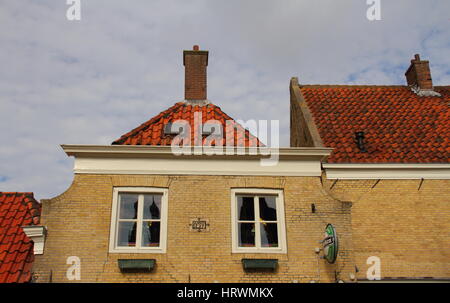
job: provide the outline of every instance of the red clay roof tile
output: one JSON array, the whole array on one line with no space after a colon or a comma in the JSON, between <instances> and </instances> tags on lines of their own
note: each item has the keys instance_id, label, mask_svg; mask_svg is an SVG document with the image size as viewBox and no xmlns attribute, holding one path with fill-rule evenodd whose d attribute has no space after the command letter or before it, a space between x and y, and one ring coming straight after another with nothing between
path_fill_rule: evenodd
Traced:
<instances>
[{"instance_id":1,"label":"red clay roof tile","mask_svg":"<svg viewBox=\"0 0 450 303\"><path fill-rule=\"evenodd\" d=\"M32 241L25 235L21 226L39 224L41 206L34 198L32 193L4 192L0 192L0 283L23 282L29 282L31 279L31 268L34 260L33 245Z\"/></svg>"},{"instance_id":2,"label":"red clay roof tile","mask_svg":"<svg viewBox=\"0 0 450 303\"><path fill-rule=\"evenodd\" d=\"M191 145L195 145L194 142L197 136L194 132L194 113L198 112L202 114L202 123L212 120L220 121L224 131L227 120L234 120L226 114L217 106L211 103L199 106L199 105L193 106L184 102L179 102L168 109L160 113L141 125L120 137L111 144L126 145L171 145L175 135L164 134L164 128L167 123L174 122L179 119L187 120L191 128ZM248 130L244 130L242 126L234 122L237 128L245 133L245 137L243 143L245 147L254 147L264 145L258 139L251 134ZM224 145L236 145L238 141L237 137L240 132L236 130L233 142L224 142ZM202 136L203 145L206 141L206 136ZM226 140L225 130L224 133L223 139Z\"/></svg>"},{"instance_id":3,"label":"red clay roof tile","mask_svg":"<svg viewBox=\"0 0 450 303\"><path fill-rule=\"evenodd\" d=\"M442 97L422 97L412 92L410 88L405 86L362 86L300 85L301 92L311 112L325 146L334 148L333 152L328 159L328 163L450 163L450 86L435 87L435 91L440 93ZM355 135L356 131L363 131L365 135L365 145L368 152L361 152L358 148L355 141Z\"/></svg>"}]
</instances>

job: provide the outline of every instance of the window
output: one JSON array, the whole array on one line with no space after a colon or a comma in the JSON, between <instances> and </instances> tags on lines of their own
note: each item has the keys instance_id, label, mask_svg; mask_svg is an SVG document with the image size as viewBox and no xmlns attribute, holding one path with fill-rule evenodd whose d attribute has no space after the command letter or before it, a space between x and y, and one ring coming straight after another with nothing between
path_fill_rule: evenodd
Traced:
<instances>
[{"instance_id":1,"label":"window","mask_svg":"<svg viewBox=\"0 0 450 303\"><path fill-rule=\"evenodd\" d=\"M286 253L286 239L284 218L283 195L282 190L254 189L232 189L232 203L232 250L235 254L240 252L244 253Z\"/></svg>"},{"instance_id":2,"label":"window","mask_svg":"<svg viewBox=\"0 0 450 303\"><path fill-rule=\"evenodd\" d=\"M167 189L155 188L140 188L132 187L128 188L123 187L119 188L114 188L113 197L113 204L111 225L110 252L129 253L149 253L153 252L158 253L164 253L166 250L167 216L168 201L167 196Z\"/></svg>"}]
</instances>

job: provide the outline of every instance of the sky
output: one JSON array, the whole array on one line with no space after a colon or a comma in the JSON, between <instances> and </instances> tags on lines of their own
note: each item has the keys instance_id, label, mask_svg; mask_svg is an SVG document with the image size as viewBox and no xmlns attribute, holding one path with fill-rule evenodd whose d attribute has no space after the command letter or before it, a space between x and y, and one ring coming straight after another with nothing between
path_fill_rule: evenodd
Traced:
<instances>
[{"instance_id":1,"label":"sky","mask_svg":"<svg viewBox=\"0 0 450 303\"><path fill-rule=\"evenodd\" d=\"M73 181L73 161L61 149L60 144L95 144L106 145L175 103L184 100L184 68L182 62L182 51L198 44L201 50L209 50L208 81L208 99L233 118L245 120L280 120L280 145L289 147L289 80L298 76L300 84L405 84L404 74L414 54L419 53L424 60L429 60L434 85L450 85L450 0L380 0L380 20L369 21L366 12L371 6L364 0L229 0L225 1L209 0L172 1L168 0L80 0L81 20L68 21L66 13L71 6L64 0L0 0L0 133L2 140L0 147L0 191L19 191L34 192L37 199L51 198L64 192Z\"/></svg>"}]
</instances>

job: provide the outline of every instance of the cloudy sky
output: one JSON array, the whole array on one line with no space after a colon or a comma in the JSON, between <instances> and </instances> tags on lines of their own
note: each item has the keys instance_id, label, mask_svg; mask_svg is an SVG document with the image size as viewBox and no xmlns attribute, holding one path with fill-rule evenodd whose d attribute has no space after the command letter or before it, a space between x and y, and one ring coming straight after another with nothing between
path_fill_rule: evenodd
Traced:
<instances>
[{"instance_id":1,"label":"cloudy sky","mask_svg":"<svg viewBox=\"0 0 450 303\"><path fill-rule=\"evenodd\" d=\"M366 0L229 0L225 1L209 0L172 1L168 0L81 0L81 21L68 21L66 17L67 0L0 0L0 129L2 141L0 148L0 191L33 191L38 199L49 198L66 191L72 180L73 159L66 156L59 144L107 144L166 108L183 99L184 73L182 62L182 49L191 49L194 44L210 51L208 71L208 98L235 119L279 119L281 127L281 145L289 145L289 79L295 75L304 84L405 84L404 73L414 53L420 53L422 58L429 60L435 85L450 85L450 0L381 0L381 21L368 21Z\"/></svg>"}]
</instances>

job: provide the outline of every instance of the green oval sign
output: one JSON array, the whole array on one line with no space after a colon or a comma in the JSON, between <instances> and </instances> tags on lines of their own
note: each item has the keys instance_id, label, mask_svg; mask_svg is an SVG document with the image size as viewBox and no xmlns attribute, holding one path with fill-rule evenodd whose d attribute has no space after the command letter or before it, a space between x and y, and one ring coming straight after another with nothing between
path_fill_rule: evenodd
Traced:
<instances>
[{"instance_id":1,"label":"green oval sign","mask_svg":"<svg viewBox=\"0 0 450 303\"><path fill-rule=\"evenodd\" d=\"M338 239L335 228L332 224L328 224L326 227L325 232L325 237L323 241L322 240L325 258L329 263L334 263L336 260L338 253Z\"/></svg>"}]
</instances>

